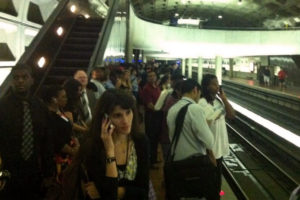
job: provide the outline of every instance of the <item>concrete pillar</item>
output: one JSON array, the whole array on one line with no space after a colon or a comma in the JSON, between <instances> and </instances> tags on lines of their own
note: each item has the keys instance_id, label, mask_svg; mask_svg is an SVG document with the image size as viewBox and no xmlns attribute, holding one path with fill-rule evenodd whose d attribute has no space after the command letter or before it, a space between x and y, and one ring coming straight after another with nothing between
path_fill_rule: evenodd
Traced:
<instances>
[{"instance_id":1,"label":"concrete pillar","mask_svg":"<svg viewBox=\"0 0 300 200\"><path fill-rule=\"evenodd\" d=\"M182 58L182 75L185 76L186 63L186 59L184 58Z\"/></svg>"},{"instance_id":2,"label":"concrete pillar","mask_svg":"<svg viewBox=\"0 0 300 200\"><path fill-rule=\"evenodd\" d=\"M203 61L202 57L199 57L198 60L198 68L197 72L198 78L198 83L200 84L202 80L203 72Z\"/></svg>"},{"instance_id":3,"label":"concrete pillar","mask_svg":"<svg viewBox=\"0 0 300 200\"><path fill-rule=\"evenodd\" d=\"M192 78L192 58L189 58L188 61L188 78Z\"/></svg>"},{"instance_id":4,"label":"concrete pillar","mask_svg":"<svg viewBox=\"0 0 300 200\"><path fill-rule=\"evenodd\" d=\"M215 61L215 75L217 76L219 84L221 85L222 83L222 57L220 56L216 56Z\"/></svg>"},{"instance_id":5,"label":"concrete pillar","mask_svg":"<svg viewBox=\"0 0 300 200\"><path fill-rule=\"evenodd\" d=\"M232 58L229 59L229 64L230 68L229 75L230 78L233 78L233 73L234 59Z\"/></svg>"}]
</instances>

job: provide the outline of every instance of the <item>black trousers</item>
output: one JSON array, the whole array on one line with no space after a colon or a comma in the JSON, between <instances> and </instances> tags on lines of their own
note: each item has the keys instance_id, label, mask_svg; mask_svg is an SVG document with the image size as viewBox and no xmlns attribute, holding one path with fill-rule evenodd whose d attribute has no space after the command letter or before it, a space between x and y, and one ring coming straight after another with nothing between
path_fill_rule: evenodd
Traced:
<instances>
[{"instance_id":1,"label":"black trousers","mask_svg":"<svg viewBox=\"0 0 300 200\"><path fill-rule=\"evenodd\" d=\"M216 178L217 180L216 181L217 185L216 186L219 192L220 190L221 192L222 178L222 165L223 157L222 157L218 159L216 159L217 163L217 167Z\"/></svg>"},{"instance_id":2,"label":"black trousers","mask_svg":"<svg viewBox=\"0 0 300 200\"><path fill-rule=\"evenodd\" d=\"M151 164L153 164L157 162L157 150L158 146L159 136L161 132L161 128L163 113L160 111L154 111L156 112L150 111L146 111L145 114L145 131L147 136L148 136L150 143L150 156Z\"/></svg>"}]
</instances>

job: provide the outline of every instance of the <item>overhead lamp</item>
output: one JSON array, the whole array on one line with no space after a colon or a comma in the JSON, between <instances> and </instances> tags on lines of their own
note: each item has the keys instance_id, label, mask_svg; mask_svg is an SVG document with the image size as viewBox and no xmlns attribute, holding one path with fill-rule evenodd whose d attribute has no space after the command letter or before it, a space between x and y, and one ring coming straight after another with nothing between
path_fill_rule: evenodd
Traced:
<instances>
[{"instance_id":1,"label":"overhead lamp","mask_svg":"<svg viewBox=\"0 0 300 200\"><path fill-rule=\"evenodd\" d=\"M178 24L182 24L193 25L199 25L200 20L198 19L184 19L180 18L182 19L178 19Z\"/></svg>"},{"instance_id":2,"label":"overhead lamp","mask_svg":"<svg viewBox=\"0 0 300 200\"><path fill-rule=\"evenodd\" d=\"M78 8L74 5L73 4L70 8L70 11L73 13L75 13L77 9Z\"/></svg>"},{"instance_id":3,"label":"overhead lamp","mask_svg":"<svg viewBox=\"0 0 300 200\"><path fill-rule=\"evenodd\" d=\"M46 61L45 57L41 57L38 61L37 63L39 68L43 68L46 63Z\"/></svg>"},{"instance_id":4,"label":"overhead lamp","mask_svg":"<svg viewBox=\"0 0 300 200\"><path fill-rule=\"evenodd\" d=\"M83 16L87 19L90 18L90 15L86 14Z\"/></svg>"},{"instance_id":5,"label":"overhead lamp","mask_svg":"<svg viewBox=\"0 0 300 200\"><path fill-rule=\"evenodd\" d=\"M178 17L180 15L177 13L175 13L175 17Z\"/></svg>"},{"instance_id":6,"label":"overhead lamp","mask_svg":"<svg viewBox=\"0 0 300 200\"><path fill-rule=\"evenodd\" d=\"M62 36L64 32L64 30L61 26L57 28L56 32L58 36Z\"/></svg>"},{"instance_id":7,"label":"overhead lamp","mask_svg":"<svg viewBox=\"0 0 300 200\"><path fill-rule=\"evenodd\" d=\"M299 17L296 17L294 18L295 22L298 22L296 23L300 22L300 18Z\"/></svg>"},{"instance_id":8,"label":"overhead lamp","mask_svg":"<svg viewBox=\"0 0 300 200\"><path fill-rule=\"evenodd\" d=\"M223 18L222 15L219 15L218 18L221 19Z\"/></svg>"},{"instance_id":9,"label":"overhead lamp","mask_svg":"<svg viewBox=\"0 0 300 200\"><path fill-rule=\"evenodd\" d=\"M242 4L242 0L238 0L238 5L241 5Z\"/></svg>"},{"instance_id":10,"label":"overhead lamp","mask_svg":"<svg viewBox=\"0 0 300 200\"><path fill-rule=\"evenodd\" d=\"M32 36L33 37L37 35L38 31L30 29L25 29L25 35Z\"/></svg>"}]
</instances>

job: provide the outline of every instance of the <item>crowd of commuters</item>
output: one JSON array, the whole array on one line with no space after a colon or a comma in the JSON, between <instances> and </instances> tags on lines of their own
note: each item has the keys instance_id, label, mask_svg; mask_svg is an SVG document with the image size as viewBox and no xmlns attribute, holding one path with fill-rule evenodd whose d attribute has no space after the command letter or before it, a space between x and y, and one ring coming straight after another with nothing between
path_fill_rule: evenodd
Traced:
<instances>
[{"instance_id":1,"label":"crowd of commuters","mask_svg":"<svg viewBox=\"0 0 300 200\"><path fill-rule=\"evenodd\" d=\"M227 132L225 124L225 116L231 119L235 116L234 111L228 101L224 92L220 89L217 78L213 75L203 75L202 88L200 84L190 79L185 80L177 64L170 66L159 66L155 63L137 67L132 65L101 67L93 69L90 79L85 71L79 70L61 85L47 85L40 93L40 98L32 95L31 88L34 82L30 66L18 65L12 69L12 87L8 94L0 100L0 169L9 171L11 175L10 179L0 179L0 199L33 199L53 198L53 193L49 194L53 185L60 185L61 192L56 194L58 199L62 196L66 199L156 199L151 195L152 189L149 177L149 170L158 168L157 162L163 162L158 159L158 144L161 144L164 160L166 160L176 125L177 114L182 107L189 104L184 120L183 128L178 143L174 160L181 160L197 154L209 155L216 167L214 176L209 178L216 180L213 189L217 195L221 188L221 159L229 153L229 148ZM72 183L77 189L64 185L75 171L80 178ZM141 129L144 122L145 130ZM75 169L79 170L70 170L71 166Z\"/></svg>"}]
</instances>

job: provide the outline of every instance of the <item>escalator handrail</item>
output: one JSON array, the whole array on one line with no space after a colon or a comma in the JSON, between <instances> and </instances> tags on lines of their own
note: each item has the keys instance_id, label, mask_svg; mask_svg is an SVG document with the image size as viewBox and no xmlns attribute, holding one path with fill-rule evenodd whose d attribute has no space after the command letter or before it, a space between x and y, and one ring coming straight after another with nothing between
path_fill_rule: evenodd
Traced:
<instances>
[{"instance_id":1,"label":"escalator handrail","mask_svg":"<svg viewBox=\"0 0 300 200\"><path fill-rule=\"evenodd\" d=\"M111 31L114 23L114 19L118 8L119 2L119 0L112 0L109 10L102 27L94 50L92 55L90 59L89 66L87 72L88 76L90 74L94 67L95 67L102 64L104 55L108 42Z\"/></svg>"}]
</instances>

